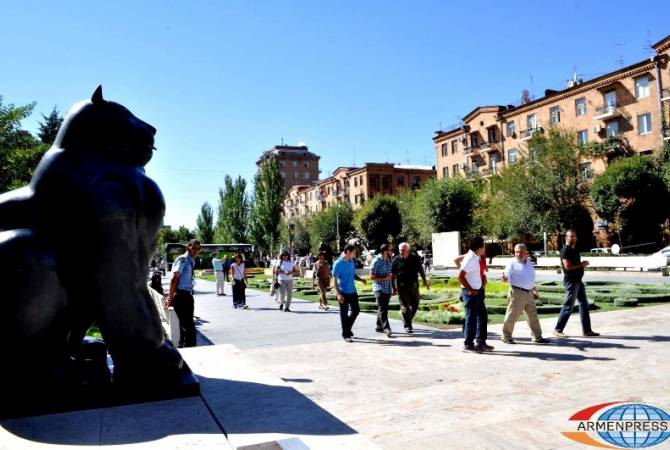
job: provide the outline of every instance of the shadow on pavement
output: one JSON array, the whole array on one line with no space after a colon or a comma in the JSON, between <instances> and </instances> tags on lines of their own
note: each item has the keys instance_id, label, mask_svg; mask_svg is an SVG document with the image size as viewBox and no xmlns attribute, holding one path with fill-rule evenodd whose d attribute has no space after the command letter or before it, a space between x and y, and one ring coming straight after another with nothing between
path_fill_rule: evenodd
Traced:
<instances>
[{"instance_id":1,"label":"shadow on pavement","mask_svg":"<svg viewBox=\"0 0 670 450\"><path fill-rule=\"evenodd\" d=\"M478 355L486 355L520 357L529 358L533 358L546 361L582 361L586 360L605 361L615 361L615 358L605 357L590 357L582 355L578 355L563 353L526 352L520 351L497 351L481 353Z\"/></svg>"},{"instance_id":2,"label":"shadow on pavement","mask_svg":"<svg viewBox=\"0 0 670 450\"><path fill-rule=\"evenodd\" d=\"M354 337L354 343L375 344L383 346L392 346L415 347L421 347L425 346L436 347L451 347L451 345L434 344L430 342L414 340L413 341L399 340L392 338L382 339L364 338Z\"/></svg>"},{"instance_id":3,"label":"shadow on pavement","mask_svg":"<svg viewBox=\"0 0 670 450\"><path fill-rule=\"evenodd\" d=\"M130 444L156 441L172 435L201 434L220 434L222 428L226 434L277 433L291 435L315 435L328 436L357 434L357 432L292 387L222 379L199 377L206 407L199 400L145 403L112 408L6 420L1 421L0 425L9 432L21 438L35 442L52 444L89 446ZM312 382L306 379L294 379L293 382ZM214 416L216 423L207 412L205 408Z\"/></svg>"}]
</instances>

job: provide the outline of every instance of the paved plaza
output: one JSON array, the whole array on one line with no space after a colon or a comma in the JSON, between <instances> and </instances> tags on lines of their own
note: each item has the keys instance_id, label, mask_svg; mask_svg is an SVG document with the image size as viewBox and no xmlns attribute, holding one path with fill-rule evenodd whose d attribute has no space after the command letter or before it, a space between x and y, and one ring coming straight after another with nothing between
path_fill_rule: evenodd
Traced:
<instances>
[{"instance_id":1,"label":"paved plaza","mask_svg":"<svg viewBox=\"0 0 670 450\"><path fill-rule=\"evenodd\" d=\"M279 311L273 298L264 292L248 290L249 310L233 310L231 296L214 296L214 283L197 281L196 310L200 347L181 352L202 382L202 397L48 416L2 421L0 448L39 448L100 445L116 448L256 448L511 449L586 448L567 439L559 433L569 429L568 417L587 406L614 401L639 401L670 410L670 357L667 349L670 338L670 305L636 308L592 315L593 328L603 334L598 338L579 338L579 316L573 315L565 331L574 338L552 340L551 345L532 345L526 322L519 322L515 331L516 346L499 342L501 325L489 325L490 344L496 347L492 354L463 354L461 330L441 330L417 326L413 335L405 334L399 321L391 322L396 337L389 338L374 331L374 316L362 313L354 326L355 342L346 344L340 337L338 310L322 311L313 303L295 300L289 313ZM541 320L545 336L550 338L555 319Z\"/></svg>"}]
</instances>

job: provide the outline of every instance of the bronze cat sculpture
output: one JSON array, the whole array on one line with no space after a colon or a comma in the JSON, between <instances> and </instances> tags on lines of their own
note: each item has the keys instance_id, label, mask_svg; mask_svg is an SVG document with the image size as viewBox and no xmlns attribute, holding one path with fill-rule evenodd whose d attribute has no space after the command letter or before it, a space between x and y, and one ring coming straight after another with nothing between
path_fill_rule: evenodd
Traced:
<instances>
[{"instance_id":1,"label":"bronze cat sculpture","mask_svg":"<svg viewBox=\"0 0 670 450\"><path fill-rule=\"evenodd\" d=\"M159 317L147 289L147 272L165 210L164 198L157 184L145 175L143 167L151 160L156 129L135 116L122 105L104 99L99 86L90 99L76 104L69 111L50 150L43 156L28 186L0 195L0 335L5 362L0 372L0 390L9 386L30 384L55 388L74 385L82 381L81 367L87 356L82 340L93 322L98 326L113 362L111 385L140 390L160 388L168 390L181 384L185 368L179 352L164 337Z\"/></svg>"}]
</instances>

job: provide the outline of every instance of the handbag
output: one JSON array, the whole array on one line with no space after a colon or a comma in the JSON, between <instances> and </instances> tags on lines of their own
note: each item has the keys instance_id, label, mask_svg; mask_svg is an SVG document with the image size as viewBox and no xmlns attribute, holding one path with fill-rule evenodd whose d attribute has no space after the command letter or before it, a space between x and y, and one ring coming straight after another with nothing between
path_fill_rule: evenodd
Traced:
<instances>
[{"instance_id":1,"label":"handbag","mask_svg":"<svg viewBox=\"0 0 670 450\"><path fill-rule=\"evenodd\" d=\"M280 288L280 284L279 281L275 280L273 286L273 287L275 290Z\"/></svg>"}]
</instances>

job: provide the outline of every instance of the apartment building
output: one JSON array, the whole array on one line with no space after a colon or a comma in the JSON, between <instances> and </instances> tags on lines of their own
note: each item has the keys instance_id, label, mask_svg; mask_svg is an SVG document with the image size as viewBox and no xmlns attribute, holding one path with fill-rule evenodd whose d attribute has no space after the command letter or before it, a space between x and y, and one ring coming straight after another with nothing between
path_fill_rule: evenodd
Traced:
<instances>
[{"instance_id":1,"label":"apartment building","mask_svg":"<svg viewBox=\"0 0 670 450\"><path fill-rule=\"evenodd\" d=\"M670 35L652 46L655 52L653 57L588 81L575 79L568 81L566 89L560 91L546 90L543 97L517 105L479 106L470 112L458 123L445 130L436 131L433 138L437 159L436 169L438 178L460 176L471 178L492 176L530 151L528 142L535 133L544 133L549 125L574 130L580 143L607 141L611 137L624 137L640 154L646 154L660 147L670 135ZM582 160L582 173L585 179L606 169L606 157Z\"/></svg>"},{"instance_id":2,"label":"apartment building","mask_svg":"<svg viewBox=\"0 0 670 450\"><path fill-rule=\"evenodd\" d=\"M341 202L349 202L354 209L358 209L368 200L379 194L387 194L394 195L402 189L415 189L419 187L430 178L436 175L435 168L428 166L406 165L387 163L367 163L361 167L337 167L331 176L317 181L311 185L297 185L290 188L284 203L284 212L285 218L303 217L311 213L320 211Z\"/></svg>"},{"instance_id":3,"label":"apartment building","mask_svg":"<svg viewBox=\"0 0 670 450\"><path fill-rule=\"evenodd\" d=\"M308 185L318 180L319 174L319 164L320 156L310 152L307 146L299 146L277 145L264 152L256 163L259 166L270 158L275 158L278 163L280 173L287 187L290 188L297 185Z\"/></svg>"}]
</instances>

